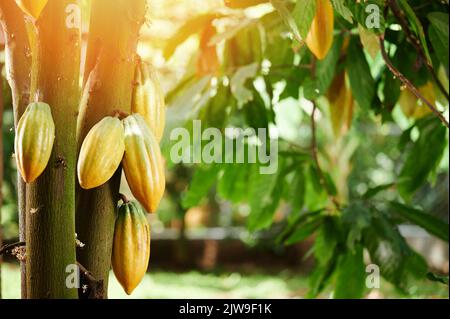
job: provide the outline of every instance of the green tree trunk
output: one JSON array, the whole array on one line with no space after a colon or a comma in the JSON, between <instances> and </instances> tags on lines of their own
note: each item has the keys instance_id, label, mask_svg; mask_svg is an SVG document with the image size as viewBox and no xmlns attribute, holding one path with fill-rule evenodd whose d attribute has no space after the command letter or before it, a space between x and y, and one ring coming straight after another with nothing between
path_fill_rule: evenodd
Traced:
<instances>
[{"instance_id":1,"label":"green tree trunk","mask_svg":"<svg viewBox=\"0 0 450 319\"><path fill-rule=\"evenodd\" d=\"M27 29L22 11L18 8L14 0L0 0L0 21L4 30L6 43L5 45L6 65L7 79L12 91L15 124L16 126L20 118L29 102L30 92L30 84L31 54L27 33ZM26 242L26 224L25 201L26 185L18 173L17 186L19 219L20 241ZM21 262L21 292L22 298L26 298L26 266L24 262Z\"/></svg>"},{"instance_id":2,"label":"green tree trunk","mask_svg":"<svg viewBox=\"0 0 450 319\"><path fill-rule=\"evenodd\" d=\"M139 31L144 21L146 6L146 0L97 0L92 2L90 31L89 35L85 76L85 84L92 71L94 78L87 103L86 108L80 111L78 144L80 145L91 128L104 117L113 115L115 111L130 112L131 104L131 97L135 67L136 53ZM107 291L109 273L111 262L112 242L121 176L120 168L111 180L103 186L90 190L77 189L77 210L76 223L78 237L86 246L77 253L78 261L88 269L97 280L103 280L105 291Z\"/></svg>"},{"instance_id":3,"label":"green tree trunk","mask_svg":"<svg viewBox=\"0 0 450 319\"><path fill-rule=\"evenodd\" d=\"M75 247L75 186L76 154L76 122L80 93L79 85L80 53L80 24L77 0L50 0L36 24L38 37L37 56L33 57L33 75L37 90L31 94L34 100L48 103L51 107L56 129L56 138L51 158L43 175L27 187L26 201L27 213L27 259L27 298L77 298L77 290L66 286L66 266L76 264Z\"/></svg>"}]
</instances>

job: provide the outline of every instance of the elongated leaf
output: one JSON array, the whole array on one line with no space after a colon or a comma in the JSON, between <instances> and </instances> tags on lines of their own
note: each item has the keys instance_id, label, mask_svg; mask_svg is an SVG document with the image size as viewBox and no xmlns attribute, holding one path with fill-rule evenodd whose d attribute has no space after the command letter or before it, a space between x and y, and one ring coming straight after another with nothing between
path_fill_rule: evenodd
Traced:
<instances>
[{"instance_id":1,"label":"elongated leaf","mask_svg":"<svg viewBox=\"0 0 450 319\"><path fill-rule=\"evenodd\" d=\"M408 155L408 156L399 176L400 181L398 185L399 192L404 199L408 200L411 196L427 179L430 173L434 171L443 155L447 142L446 138L447 132L446 128L438 121L435 120L431 122L424 122L426 125L420 129L420 137L414 144Z\"/></svg>"},{"instance_id":2,"label":"elongated leaf","mask_svg":"<svg viewBox=\"0 0 450 319\"><path fill-rule=\"evenodd\" d=\"M407 220L421 227L431 234L432 234L441 239L448 242L449 240L449 225L433 216L422 211L405 205L398 202L390 202L390 205L395 213Z\"/></svg>"},{"instance_id":3,"label":"elongated leaf","mask_svg":"<svg viewBox=\"0 0 450 319\"><path fill-rule=\"evenodd\" d=\"M371 74L369 66L361 46L356 39L351 39L348 51L347 63L348 74L353 94L360 107L367 111L371 108L372 102L375 96L375 82Z\"/></svg>"},{"instance_id":4,"label":"elongated leaf","mask_svg":"<svg viewBox=\"0 0 450 319\"><path fill-rule=\"evenodd\" d=\"M293 14L293 16L298 27L299 32L303 39L306 39L316 12L316 0L297 0L297 2Z\"/></svg>"},{"instance_id":5,"label":"elongated leaf","mask_svg":"<svg viewBox=\"0 0 450 319\"><path fill-rule=\"evenodd\" d=\"M270 0L270 1L273 6L278 12L283 19L286 25L291 31L292 32L294 37L297 41L301 41L302 38L295 19L294 18L287 6L288 2L289 1L283 0Z\"/></svg>"},{"instance_id":6,"label":"elongated leaf","mask_svg":"<svg viewBox=\"0 0 450 319\"><path fill-rule=\"evenodd\" d=\"M336 273L336 282L333 297L337 299L358 299L362 297L365 287L365 281L366 277L365 266L363 258L363 250L362 246L358 246L354 252L348 251L343 255L340 256L337 266Z\"/></svg>"},{"instance_id":7,"label":"elongated leaf","mask_svg":"<svg viewBox=\"0 0 450 319\"><path fill-rule=\"evenodd\" d=\"M182 204L185 209L190 208L199 205L201 201L209 192L211 188L217 179L217 175L220 170L220 165L208 165L210 166L198 167L196 170L190 184L189 188L187 192L184 196L182 200Z\"/></svg>"},{"instance_id":8,"label":"elongated leaf","mask_svg":"<svg viewBox=\"0 0 450 319\"><path fill-rule=\"evenodd\" d=\"M346 20L350 23L353 23L353 15L346 5L345 0L332 0L333 5L335 10Z\"/></svg>"},{"instance_id":9,"label":"elongated leaf","mask_svg":"<svg viewBox=\"0 0 450 319\"><path fill-rule=\"evenodd\" d=\"M416 34L420 41L425 53L427 59L430 64L431 62L431 58L429 52L428 46L423 28L423 27L420 21L409 4L407 0L398 0L400 6L404 11L409 22L410 23L413 30Z\"/></svg>"},{"instance_id":10,"label":"elongated leaf","mask_svg":"<svg viewBox=\"0 0 450 319\"><path fill-rule=\"evenodd\" d=\"M448 69L449 67L449 40L448 42L449 34L449 18L448 14L438 12L434 12L427 15L431 23L428 31L429 37L433 47L440 62Z\"/></svg>"}]
</instances>

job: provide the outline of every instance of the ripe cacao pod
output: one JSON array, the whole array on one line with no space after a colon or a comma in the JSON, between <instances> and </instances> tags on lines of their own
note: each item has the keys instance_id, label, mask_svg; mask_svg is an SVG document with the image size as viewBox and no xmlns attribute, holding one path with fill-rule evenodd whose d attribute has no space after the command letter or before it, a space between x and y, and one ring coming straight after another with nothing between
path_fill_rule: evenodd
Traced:
<instances>
[{"instance_id":1,"label":"ripe cacao pod","mask_svg":"<svg viewBox=\"0 0 450 319\"><path fill-rule=\"evenodd\" d=\"M345 72L340 72L334 79L327 93L327 97L329 101L331 121L332 125L333 131L336 137L339 137L347 132L351 126L353 116L354 100L352 94L350 90L346 84L346 76Z\"/></svg>"},{"instance_id":2,"label":"ripe cacao pod","mask_svg":"<svg viewBox=\"0 0 450 319\"><path fill-rule=\"evenodd\" d=\"M157 209L165 189L165 175L163 159L160 151L159 144L142 116L138 114L133 114L123 120L125 131L125 153L123 161L123 166L126 178L133 194L149 213L154 213Z\"/></svg>"},{"instance_id":3,"label":"ripe cacao pod","mask_svg":"<svg viewBox=\"0 0 450 319\"><path fill-rule=\"evenodd\" d=\"M112 266L115 276L127 294L130 295L142 280L147 270L150 256L150 228L145 214L137 202L128 202L123 204L119 207L118 216L115 225L113 244L112 261Z\"/></svg>"},{"instance_id":4,"label":"ripe cacao pod","mask_svg":"<svg viewBox=\"0 0 450 319\"><path fill-rule=\"evenodd\" d=\"M30 183L36 180L43 172L47 166L51 155L55 138L55 125L52 116L50 106L47 104L39 102L40 103L32 103L27 107L18 124L15 140L15 156L18 169L26 183Z\"/></svg>"},{"instance_id":5,"label":"ripe cacao pod","mask_svg":"<svg viewBox=\"0 0 450 319\"><path fill-rule=\"evenodd\" d=\"M306 43L311 52L320 60L324 59L328 53L331 48L333 42L334 20L334 13L333 8L329 0L316 0L316 14L314 18L309 32L306 38Z\"/></svg>"},{"instance_id":6,"label":"ripe cacao pod","mask_svg":"<svg viewBox=\"0 0 450 319\"><path fill-rule=\"evenodd\" d=\"M399 103L402 110L406 117L414 119L418 119L424 117L432 112L430 108L420 100L408 89L404 89L400 96ZM428 82L427 84L419 88L419 92L423 95L425 99L434 105L436 101L436 98L434 88L432 82Z\"/></svg>"},{"instance_id":7,"label":"ripe cacao pod","mask_svg":"<svg viewBox=\"0 0 450 319\"><path fill-rule=\"evenodd\" d=\"M124 129L122 123L118 118L110 117L105 117L91 129L83 142L80 152L77 167L78 178L81 187L85 189L91 189L102 185L108 181L114 174L122 161L125 149L124 138Z\"/></svg>"},{"instance_id":8,"label":"ripe cacao pod","mask_svg":"<svg viewBox=\"0 0 450 319\"><path fill-rule=\"evenodd\" d=\"M139 60L135 73L135 85L132 97L132 113L137 113L142 115L153 132L159 143L163 135L165 126L165 104L163 91L162 91L158 77L155 71L146 62Z\"/></svg>"},{"instance_id":9,"label":"ripe cacao pod","mask_svg":"<svg viewBox=\"0 0 450 319\"><path fill-rule=\"evenodd\" d=\"M45 7L48 1L49 0L16 0L17 5L27 14L31 16L35 19L38 19L40 15Z\"/></svg>"}]
</instances>

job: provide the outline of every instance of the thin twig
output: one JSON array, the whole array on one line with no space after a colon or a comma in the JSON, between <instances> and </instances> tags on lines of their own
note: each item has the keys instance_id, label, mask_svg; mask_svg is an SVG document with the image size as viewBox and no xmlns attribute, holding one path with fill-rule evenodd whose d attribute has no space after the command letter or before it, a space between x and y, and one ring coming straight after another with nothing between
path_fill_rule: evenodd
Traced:
<instances>
[{"instance_id":1,"label":"thin twig","mask_svg":"<svg viewBox=\"0 0 450 319\"><path fill-rule=\"evenodd\" d=\"M0 248L0 255L2 255L12 251L14 248L19 247L25 246L27 244L24 242L17 242L12 244L4 245L4 246Z\"/></svg>"},{"instance_id":2,"label":"thin twig","mask_svg":"<svg viewBox=\"0 0 450 319\"><path fill-rule=\"evenodd\" d=\"M431 74L435 82L439 89L449 102L450 98L449 94L440 80L435 71L435 70L429 60L426 56L424 49L421 45L419 40L416 38L411 30L403 12L395 0L388 1L388 5L404 31L408 40L414 47L425 64L427 68Z\"/></svg>"},{"instance_id":3,"label":"thin twig","mask_svg":"<svg viewBox=\"0 0 450 319\"><path fill-rule=\"evenodd\" d=\"M80 272L83 276L88 284L89 288L90 288L88 298L91 299L104 299L105 297L103 280L97 280L83 265L78 262L77 263L78 268L79 266ZM83 287L83 294L85 290Z\"/></svg>"},{"instance_id":4,"label":"thin twig","mask_svg":"<svg viewBox=\"0 0 450 319\"><path fill-rule=\"evenodd\" d=\"M315 118L316 113L317 109L317 105L315 101L313 101L313 110L311 116L311 123L312 135L311 148L312 156L316 166L318 172L321 185L323 186L329 197L336 208L336 209L340 210L340 205L336 197L332 193L327 182L319 161L318 153L317 136L317 130Z\"/></svg>"},{"instance_id":5,"label":"thin twig","mask_svg":"<svg viewBox=\"0 0 450 319\"><path fill-rule=\"evenodd\" d=\"M390 60L385 48L385 44L384 35L380 35L379 37L382 56L387 66L394 76L398 78L414 95L430 108L432 112L436 114L436 115L447 128L449 128L449 123L440 111L436 109L434 105L426 99L414 85L394 66Z\"/></svg>"}]
</instances>

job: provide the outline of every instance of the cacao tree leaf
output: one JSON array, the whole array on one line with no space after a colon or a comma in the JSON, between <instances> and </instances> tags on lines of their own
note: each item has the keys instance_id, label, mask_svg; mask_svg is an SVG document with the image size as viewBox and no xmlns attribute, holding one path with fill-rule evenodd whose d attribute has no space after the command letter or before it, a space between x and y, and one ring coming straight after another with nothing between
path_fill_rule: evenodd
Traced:
<instances>
[{"instance_id":1,"label":"cacao tree leaf","mask_svg":"<svg viewBox=\"0 0 450 319\"><path fill-rule=\"evenodd\" d=\"M433 12L428 15L428 19L430 20L431 24L429 27L428 32L429 38L439 60L445 67L448 71L449 65L449 40L448 42L449 34L449 15L439 12Z\"/></svg>"},{"instance_id":2,"label":"cacao tree leaf","mask_svg":"<svg viewBox=\"0 0 450 319\"><path fill-rule=\"evenodd\" d=\"M186 209L193 207L198 206L203 198L206 197L212 187L217 180L217 176L221 168L220 165L206 165L197 167L195 171L192 179L189 185L189 189L184 195L182 201L182 206Z\"/></svg>"},{"instance_id":3,"label":"cacao tree leaf","mask_svg":"<svg viewBox=\"0 0 450 319\"><path fill-rule=\"evenodd\" d=\"M366 200L370 199L374 197L381 192L382 192L395 186L395 183L387 183L389 184L385 184L370 188L366 191L362 197L362 198Z\"/></svg>"},{"instance_id":4,"label":"cacao tree leaf","mask_svg":"<svg viewBox=\"0 0 450 319\"><path fill-rule=\"evenodd\" d=\"M380 48L378 36L368 31L360 25L359 26L359 33L361 42L363 46L372 58L372 59L376 59L375 58L380 51Z\"/></svg>"},{"instance_id":5,"label":"cacao tree leaf","mask_svg":"<svg viewBox=\"0 0 450 319\"><path fill-rule=\"evenodd\" d=\"M345 0L332 0L332 3L334 8L344 19L350 23L353 23L353 15L346 5Z\"/></svg>"},{"instance_id":6,"label":"cacao tree leaf","mask_svg":"<svg viewBox=\"0 0 450 319\"><path fill-rule=\"evenodd\" d=\"M297 0L295 8L293 12L293 16L298 27L299 32L302 38L306 39L316 12L316 0Z\"/></svg>"},{"instance_id":7,"label":"cacao tree leaf","mask_svg":"<svg viewBox=\"0 0 450 319\"><path fill-rule=\"evenodd\" d=\"M295 19L294 18L287 6L288 5L288 1L284 0L270 0L270 1L272 5L278 12L284 21L286 25L291 31L293 33L293 37L298 41L300 42L302 38Z\"/></svg>"},{"instance_id":8,"label":"cacao tree leaf","mask_svg":"<svg viewBox=\"0 0 450 319\"><path fill-rule=\"evenodd\" d=\"M420 130L420 136L411 149L408 154L404 165L399 175L400 181L398 185L398 189L401 196L407 201L411 196L419 187L425 183L429 175L434 171L443 155L447 142L447 129L438 121L432 121L430 122L424 122L424 126ZM429 146L433 144L433 148Z\"/></svg>"},{"instance_id":9,"label":"cacao tree leaf","mask_svg":"<svg viewBox=\"0 0 450 319\"><path fill-rule=\"evenodd\" d=\"M366 277L365 266L363 258L363 248L359 244L354 251L348 251L339 257L336 269L336 280L333 297L337 299L362 299L365 288L365 281Z\"/></svg>"},{"instance_id":10,"label":"cacao tree leaf","mask_svg":"<svg viewBox=\"0 0 450 319\"><path fill-rule=\"evenodd\" d=\"M316 218L318 219L313 219L303 224L299 225L293 233L289 236L285 242L285 245L290 245L295 244L302 241L306 239L314 233L320 226L322 222L322 218Z\"/></svg>"},{"instance_id":11,"label":"cacao tree leaf","mask_svg":"<svg viewBox=\"0 0 450 319\"><path fill-rule=\"evenodd\" d=\"M213 20L222 16L215 13L209 13L207 14L201 15L193 18L187 21L184 25L179 28L171 39L167 43L164 49L163 55L167 61L173 54L178 46L180 45L193 35L198 33L202 30Z\"/></svg>"},{"instance_id":12,"label":"cacao tree leaf","mask_svg":"<svg viewBox=\"0 0 450 319\"><path fill-rule=\"evenodd\" d=\"M411 222L421 227L431 234L445 241L449 242L449 224L444 222L429 214L428 214L421 210L407 206L398 202L393 201L389 203L394 213Z\"/></svg>"},{"instance_id":13,"label":"cacao tree leaf","mask_svg":"<svg viewBox=\"0 0 450 319\"><path fill-rule=\"evenodd\" d=\"M354 19L362 26L369 31L376 34L380 34L384 33L385 29L385 21L383 13L384 5L384 0L373 0L359 1L347 0L346 3L347 8L351 11Z\"/></svg>"},{"instance_id":14,"label":"cacao tree leaf","mask_svg":"<svg viewBox=\"0 0 450 319\"><path fill-rule=\"evenodd\" d=\"M347 61L347 67L349 79L353 94L360 107L367 111L371 108L372 102L375 97L375 82L371 74L369 65L364 54L361 46L356 39L352 39L349 45Z\"/></svg>"},{"instance_id":15,"label":"cacao tree leaf","mask_svg":"<svg viewBox=\"0 0 450 319\"><path fill-rule=\"evenodd\" d=\"M424 259L410 248L399 232L397 228L392 227L392 223L382 215L372 219L371 226L364 230L363 238L365 246L368 249L372 263L376 264L380 269L380 274L387 280L406 293L408 287L412 284L411 279L425 278L427 270L427 265Z\"/></svg>"},{"instance_id":16,"label":"cacao tree leaf","mask_svg":"<svg viewBox=\"0 0 450 319\"><path fill-rule=\"evenodd\" d=\"M446 276L437 275L431 272L430 271L427 275L427 278L432 281L435 282L439 282L448 286L449 284L449 278L450 277Z\"/></svg>"},{"instance_id":17,"label":"cacao tree leaf","mask_svg":"<svg viewBox=\"0 0 450 319\"><path fill-rule=\"evenodd\" d=\"M411 26L414 33L415 33L419 40L422 46L425 53L425 55L429 63L431 64L432 62L429 51L424 31L422 24L409 4L407 0L398 0L398 2L400 6L403 10Z\"/></svg>"}]
</instances>

